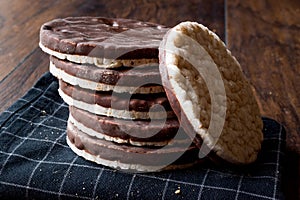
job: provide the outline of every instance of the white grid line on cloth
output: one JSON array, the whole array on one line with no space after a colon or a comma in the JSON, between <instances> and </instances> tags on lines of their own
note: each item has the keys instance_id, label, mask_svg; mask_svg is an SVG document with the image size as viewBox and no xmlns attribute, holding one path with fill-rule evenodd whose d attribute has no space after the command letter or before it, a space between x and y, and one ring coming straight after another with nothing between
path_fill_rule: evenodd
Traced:
<instances>
[{"instance_id":1,"label":"white grid line on cloth","mask_svg":"<svg viewBox=\"0 0 300 200\"><path fill-rule=\"evenodd\" d=\"M45 92L39 88L33 86L32 88L37 90L41 92Z\"/></svg>"},{"instance_id":2,"label":"white grid line on cloth","mask_svg":"<svg viewBox=\"0 0 300 200\"><path fill-rule=\"evenodd\" d=\"M276 167L277 163L275 162L267 162L265 163L257 163L256 165L260 166L263 165L275 165Z\"/></svg>"},{"instance_id":3,"label":"white grid line on cloth","mask_svg":"<svg viewBox=\"0 0 300 200\"><path fill-rule=\"evenodd\" d=\"M10 154L13 154L26 140L26 138L29 138L34 132L38 126L37 124L36 128L35 126L30 133L17 145L16 146ZM1 169L0 170L0 175L1 175L3 170L5 166L9 160L11 156L12 155L8 155L8 156L4 162ZM44 118L41 122L38 123L41 124L48 118ZM59 108L56 108L53 113L54 113L59 110L57 109ZM47 105L49 105L48 103Z\"/></svg>"},{"instance_id":4,"label":"white grid line on cloth","mask_svg":"<svg viewBox=\"0 0 300 200\"><path fill-rule=\"evenodd\" d=\"M129 200L130 196L130 192L135 178L136 176L136 175L135 173L132 177L131 181L129 185L128 192L127 190L127 195L126 199Z\"/></svg>"},{"instance_id":5,"label":"white grid line on cloth","mask_svg":"<svg viewBox=\"0 0 300 200\"><path fill-rule=\"evenodd\" d=\"M34 187L28 187L28 189L33 190L39 192L44 192L44 193L57 195L58 193L54 191L51 191L38 188ZM89 200L93 200L94 199L85 196L81 196L64 193L61 193L62 196L65 196L75 198L85 199ZM0 184L5 185L7 185L20 188L27 189L27 186L22 185L18 184L12 183L1 181L0 180Z\"/></svg>"},{"instance_id":6,"label":"white grid line on cloth","mask_svg":"<svg viewBox=\"0 0 300 200\"><path fill-rule=\"evenodd\" d=\"M67 119L63 119L55 116L53 115L49 115L49 117L53 118L66 123L67 121ZM64 104L60 104L62 105ZM64 106L60 106L62 107Z\"/></svg>"},{"instance_id":7,"label":"white grid line on cloth","mask_svg":"<svg viewBox=\"0 0 300 200\"><path fill-rule=\"evenodd\" d=\"M38 123L34 122L21 118L18 119L20 120L28 123L32 123L32 125L40 126L45 127L51 129L53 129L61 131L65 131L66 130L61 128L49 126L42 123ZM45 118L48 118L47 120L48 120L50 119L48 117ZM49 117L52 117L50 114ZM45 120L43 120L43 121L47 121ZM66 120L65 122L67 122ZM7 130L6 132L8 132Z\"/></svg>"},{"instance_id":8,"label":"white grid line on cloth","mask_svg":"<svg viewBox=\"0 0 300 200\"><path fill-rule=\"evenodd\" d=\"M38 101L43 97L44 97L44 93L49 90L49 89L51 85L50 83L48 86L42 94L40 94L40 95L35 101L31 102L31 103L27 108L22 111L24 112L19 113L18 117L15 118L17 119L15 119L10 123L13 124L18 118L19 120L21 116L31 108L34 108L33 104ZM28 101L25 99L19 98L25 101L27 101L27 103L30 103L30 101ZM6 130L8 127L3 128ZM32 87L35 89L37 88ZM54 101L52 100L51 100L52 102ZM50 103L46 104L49 105L49 104Z\"/></svg>"},{"instance_id":9,"label":"white grid line on cloth","mask_svg":"<svg viewBox=\"0 0 300 200\"><path fill-rule=\"evenodd\" d=\"M60 103L48 97L43 95L44 98L50 101L51 101L57 105L60 105L61 103L62 107L70 107L61 99L63 101ZM60 98L62 98L60 96L58 95Z\"/></svg>"},{"instance_id":10,"label":"white grid line on cloth","mask_svg":"<svg viewBox=\"0 0 300 200\"><path fill-rule=\"evenodd\" d=\"M279 153L280 154L284 155L284 152L283 152L276 150L267 150L264 152L269 153L267 152L272 153L276 153L277 157Z\"/></svg>"},{"instance_id":11,"label":"white grid line on cloth","mask_svg":"<svg viewBox=\"0 0 300 200\"><path fill-rule=\"evenodd\" d=\"M59 189L58 195L58 199L61 199L61 197L63 186L69 173L71 169L74 165L75 161L77 160L79 156L77 154L72 161L73 162L69 163L69 166L64 176Z\"/></svg>"},{"instance_id":12,"label":"white grid line on cloth","mask_svg":"<svg viewBox=\"0 0 300 200\"><path fill-rule=\"evenodd\" d=\"M235 200L238 200L238 197L239 195L242 182L244 176L242 175L240 178L238 185L238 187L236 193Z\"/></svg>"},{"instance_id":13,"label":"white grid line on cloth","mask_svg":"<svg viewBox=\"0 0 300 200\"><path fill-rule=\"evenodd\" d=\"M51 84L49 84L47 88L46 87L45 91L42 90L38 88L33 87L30 89L37 90L42 93L40 94L41 96L45 93L44 92L48 90ZM16 101L24 101L25 103L29 103L31 102L24 98L24 97L27 93L22 97L21 97Z\"/></svg>"},{"instance_id":14,"label":"white grid line on cloth","mask_svg":"<svg viewBox=\"0 0 300 200\"><path fill-rule=\"evenodd\" d=\"M240 193L245 194L251 196L258 197L266 199L271 199L273 200L273 198L271 197L257 194L244 191L240 190L239 194ZM215 189L219 190L223 190L227 191L236 192L236 190L235 189L220 187L215 186L211 186L203 185L204 188Z\"/></svg>"},{"instance_id":15,"label":"white grid line on cloth","mask_svg":"<svg viewBox=\"0 0 300 200\"><path fill-rule=\"evenodd\" d=\"M10 123L12 124L18 119L23 120L27 122L29 122L33 123L33 122L26 120L22 117L26 111L27 112L30 108L32 108L38 111L42 111L40 109L36 108L35 108L33 104L32 104L28 106L24 111L20 113L15 113L18 114L18 118L17 116L16 119ZM44 96L42 95L35 101L37 101ZM51 115L47 115L50 116L51 116L57 112L58 110L56 109L54 113ZM61 105L63 104L60 104L59 107L63 107ZM64 120L62 119L56 117L57 119ZM46 104L48 105L51 103ZM8 128L7 126L6 129Z\"/></svg>"},{"instance_id":16,"label":"white grid line on cloth","mask_svg":"<svg viewBox=\"0 0 300 200\"><path fill-rule=\"evenodd\" d=\"M56 104L62 104L44 95L43 97L48 100L51 101ZM63 102L63 101L59 95L56 96L59 96L62 101ZM67 106L67 105L63 103L65 106ZM56 91L57 93L57 90Z\"/></svg>"},{"instance_id":17,"label":"white grid line on cloth","mask_svg":"<svg viewBox=\"0 0 300 200\"><path fill-rule=\"evenodd\" d=\"M166 180L165 186L163 190L162 198L160 199L164 200L165 198L166 193L168 186L170 178L172 174L169 174L168 178Z\"/></svg>"},{"instance_id":18,"label":"white grid line on cloth","mask_svg":"<svg viewBox=\"0 0 300 200\"><path fill-rule=\"evenodd\" d=\"M50 83L47 88L46 87L45 91L43 90L42 90L38 88L33 87L30 89L37 90L40 92L41 92L40 97L38 99L43 96L45 92L46 91L48 90L51 85ZM29 103L31 102L26 99L24 99L24 95L23 97L21 97L17 100L19 101L23 101L27 103ZM34 103L36 101L35 99ZM9 112L11 112L10 110Z\"/></svg>"},{"instance_id":19,"label":"white grid line on cloth","mask_svg":"<svg viewBox=\"0 0 300 200\"><path fill-rule=\"evenodd\" d=\"M200 200L202 193L202 192L204 185L205 181L210 170L211 169L207 169L207 170L201 184L199 185L200 187L198 195L198 198L196 199Z\"/></svg>"},{"instance_id":20,"label":"white grid line on cloth","mask_svg":"<svg viewBox=\"0 0 300 200\"><path fill-rule=\"evenodd\" d=\"M58 105L62 105L62 107L68 107L68 105L63 101L60 103L48 97L43 95L43 99L44 98L48 100L51 101L55 104ZM60 96L60 98L61 98L61 97Z\"/></svg>"},{"instance_id":21,"label":"white grid line on cloth","mask_svg":"<svg viewBox=\"0 0 300 200\"><path fill-rule=\"evenodd\" d=\"M169 182L173 182L175 183L187 185L196 186L200 187L201 185L202 184L193 183L182 181L177 180L173 179L169 179ZM144 174L137 174L137 176L143 177L150 178L163 181L166 181L166 178L156 177Z\"/></svg>"},{"instance_id":22,"label":"white grid line on cloth","mask_svg":"<svg viewBox=\"0 0 300 200\"><path fill-rule=\"evenodd\" d=\"M62 196L66 196L79 198L84 199L88 199L92 200L93 199L85 196L81 196L64 193L59 193L54 191L44 190L39 188L31 187L29 189L41 192L43 192L51 194L56 194L56 195L60 194ZM257 194L247 192L243 191L240 191L240 193L245 194L251 196L267 199L273 200L274 198ZM5 182L4 181L0 181L0 184L13 186L16 187L22 188L26 188L26 186L13 183ZM222 189L228 191L235 192L235 190L234 189L224 188L209 186L205 186L203 187L214 189Z\"/></svg>"},{"instance_id":23,"label":"white grid line on cloth","mask_svg":"<svg viewBox=\"0 0 300 200\"><path fill-rule=\"evenodd\" d=\"M51 147L50 147L45 155L42 159L42 160L39 161L33 170L30 176L26 185L27 185L25 196L27 199L28 197L29 190L27 189L30 185L31 182L36 170L37 170L37 169L41 164L48 156L53 149L59 139L61 139L64 134L61 134L60 136L56 138L55 142L53 142ZM60 108L59 106L58 110Z\"/></svg>"},{"instance_id":24,"label":"white grid line on cloth","mask_svg":"<svg viewBox=\"0 0 300 200\"><path fill-rule=\"evenodd\" d=\"M21 118L19 118L19 120L32 124L32 125L45 127L51 129L53 129L61 131L65 131L65 129L60 128L46 125L46 124L29 121L25 119ZM10 133L9 132L5 130L5 132L6 132ZM49 115L49 117L53 117L51 116ZM48 117L47 121L49 119ZM44 122L46 121L45 119Z\"/></svg>"},{"instance_id":25,"label":"white grid line on cloth","mask_svg":"<svg viewBox=\"0 0 300 200\"><path fill-rule=\"evenodd\" d=\"M201 184L192 183L184 182L182 181L169 179L169 181L175 182L178 183L187 184L197 186L201 186ZM67 165L69 165L69 163L65 162L60 162L44 161L44 163L49 164ZM143 174L138 174L138 176L157 179L164 181L166 180L165 178L155 177ZM18 154L12 154L15 156L21 157L30 161L35 162L39 162L39 160L32 159L22 155ZM95 169L99 169L99 167L95 167L88 165L84 165L74 164L74 166L86 168ZM275 177L269 176L254 176L250 178L252 179L255 178L259 179L260 178L266 178L275 179ZM223 174L225 175L229 175L227 173L219 172L221 171L211 170L210 168L210 171ZM0 153L8 155L11 154L6 152L0 151ZM262 163L262 165L267 164L274 165L277 163ZM67 148L69 148L69 146L65 145L61 145ZM110 169L105 169L108 171L110 171ZM65 134L64 132L63 136ZM49 141L52 142L54 141ZM59 144L58 142L57 144Z\"/></svg>"},{"instance_id":26,"label":"white grid line on cloth","mask_svg":"<svg viewBox=\"0 0 300 200\"><path fill-rule=\"evenodd\" d=\"M276 165L275 176L274 189L273 193L273 197L274 199L276 198L277 182L279 181L278 178L279 170L280 154L281 141L279 141L278 144L277 150L279 153L277 155ZM282 130L282 125L280 125L279 138L281 138Z\"/></svg>"},{"instance_id":27,"label":"white grid line on cloth","mask_svg":"<svg viewBox=\"0 0 300 200\"><path fill-rule=\"evenodd\" d=\"M5 111L2 112L4 113L15 114L15 112L9 110L5 110Z\"/></svg>"},{"instance_id":28,"label":"white grid line on cloth","mask_svg":"<svg viewBox=\"0 0 300 200\"><path fill-rule=\"evenodd\" d=\"M65 119L59 118L53 115L54 114L49 115L51 114L47 114L45 117L47 116L52 117L55 119L65 122L67 122L67 120ZM32 105L30 105L30 107L38 111L42 111L41 110L37 108ZM61 108L64 107L63 104L64 106L63 102L62 104L59 104L60 109ZM54 127L52 128L57 128L55 127ZM21 119L23 119L22 117ZM29 122L31 122L30 120Z\"/></svg>"},{"instance_id":29,"label":"white grid line on cloth","mask_svg":"<svg viewBox=\"0 0 300 200\"><path fill-rule=\"evenodd\" d=\"M237 177L241 177L239 175L228 173L223 172L211 169L210 170L210 171L216 173L220 174L224 176L228 176L228 175ZM271 176L251 176L251 180L253 178L261 179L259 178L264 178L275 179L275 177Z\"/></svg>"},{"instance_id":30,"label":"white grid line on cloth","mask_svg":"<svg viewBox=\"0 0 300 200\"><path fill-rule=\"evenodd\" d=\"M236 190L228 188L218 187L205 185L194 183L186 182L177 180L169 179L169 182L179 183L180 184L196 186L206 188L212 189L216 189L234 192L236 192ZM274 199L270 197L257 194L251 193L244 191L240 191L240 193L245 194L251 196L258 197L266 199ZM164 178L151 176L143 174L134 174L134 176L136 175L144 177L165 181L166 179ZM99 167L95 167L87 165L73 164L71 165L73 166L86 168L95 169L99 169ZM53 164L70 165L70 163L64 162L59 162L45 161L42 163ZM103 168L103 171L114 171L114 170L107 168ZM30 160L34 162L39 162L36 160L27 158L29 160ZM26 159L26 157L24 156L20 155L18 156L22 157ZM63 196L63 193L56 193L58 194L62 194ZM24 188L26 187L24 186L23 186Z\"/></svg>"},{"instance_id":31,"label":"white grid line on cloth","mask_svg":"<svg viewBox=\"0 0 300 200\"><path fill-rule=\"evenodd\" d=\"M101 177L104 170L104 167L102 167L95 181L95 185L94 186L92 195L92 199L95 199L96 193L96 191L100 178Z\"/></svg>"},{"instance_id":32,"label":"white grid line on cloth","mask_svg":"<svg viewBox=\"0 0 300 200\"><path fill-rule=\"evenodd\" d=\"M262 195L257 194L244 191L240 191L240 193L245 194L251 196L262 198L266 199L275 200L271 197L270 197Z\"/></svg>"},{"instance_id":33,"label":"white grid line on cloth","mask_svg":"<svg viewBox=\"0 0 300 200\"><path fill-rule=\"evenodd\" d=\"M21 119L21 116L26 112L30 109L29 108L33 107L31 105L27 107L24 111L20 113L16 113L16 117L17 116L10 124L10 125L14 123L15 122L17 121L15 120ZM7 127L2 127L2 129L6 130L9 126Z\"/></svg>"},{"instance_id":34,"label":"white grid line on cloth","mask_svg":"<svg viewBox=\"0 0 300 200\"><path fill-rule=\"evenodd\" d=\"M14 121L18 120L16 119L22 120L26 122L31 123L35 125L37 125L37 123L35 122L30 121L23 118L22 116L23 112L21 114L19 113L15 113L15 115L17 116L15 120ZM68 121L65 119L57 117L52 114L50 116L49 114L46 116L44 117L50 117L55 119L66 123ZM29 108L32 108L38 111L42 111L40 109L36 108L32 105L30 105ZM58 129L59 129L59 128L51 126L52 127L42 124L45 126L49 128ZM8 113L13 114L14 114L14 112L9 111ZM1 127L6 130L9 127ZM63 105L65 104L60 104L60 107L64 107ZM5 110L4 112L6 112Z\"/></svg>"},{"instance_id":35,"label":"white grid line on cloth","mask_svg":"<svg viewBox=\"0 0 300 200\"><path fill-rule=\"evenodd\" d=\"M37 160L24 156L23 155L14 153L13 156L15 156L20 157L33 162L39 162L39 160ZM99 167L96 167L88 165L84 165L74 164L74 166L86 168L91 169L99 169ZM275 179L275 177L271 176L252 176L249 178L253 179L253 178L257 179L264 178ZM46 161L44 163L48 164L52 164L65 165L70 163L62 162L54 162ZM212 172L224 175L232 175L234 174L222 172L210 169L208 169ZM149 178L153 178L153 176L151 176L144 174L138 174L139 176ZM57 144L64 147L69 149L69 146L64 144L56 143ZM157 179L165 181L167 179L163 178L157 177ZM1 151L0 152L1 153L7 155L11 154L9 153ZM189 183L192 185L196 186L200 186L202 184L197 184ZM28 138L28 140L35 140L39 141L38 139L32 138ZM49 142L53 143L54 142L50 140L46 140L44 141ZM171 181L175 182L178 180L173 180ZM269 164L276 164L274 163L266 163ZM62 134L65 135L65 133ZM238 175L233 175L236 176ZM20 137L19 135L18 137ZM262 164L264 164L263 162ZM113 171L112 169L111 171Z\"/></svg>"},{"instance_id":36,"label":"white grid line on cloth","mask_svg":"<svg viewBox=\"0 0 300 200\"><path fill-rule=\"evenodd\" d=\"M25 159L29 161L35 162L39 162L39 160L34 159L27 157L23 155L14 153L13 156L19 157ZM76 164L73 165L73 166L85 168L90 169L100 169L102 170L101 168L88 165ZM173 179L169 179L169 181L177 183L181 183L183 184L187 183L190 185L197 186L201 186L201 184L191 183L177 180ZM59 162L47 161L43 161L43 163L48 164L67 165L71 164L70 163L66 162ZM165 181L166 180L165 178L155 177L144 174L138 174L138 176L149 178L153 178L159 180ZM251 179L258 179L262 178L275 179L275 177L269 176L251 176ZM213 170L210 169L211 172L217 173L225 175L230 175L230 174ZM58 143L55 143L68 149L69 149L69 146ZM0 152L1 153L5 155L9 155L11 153L9 153L1 151ZM108 168L106 169L103 170L109 171L114 171ZM50 142L53 143L55 142L46 140L46 142ZM102 165L98 165L100 166L104 167ZM61 134L64 135L65 135L65 133ZM38 139L34 139L32 140L36 140ZM28 139L30 139L29 137Z\"/></svg>"},{"instance_id":37,"label":"white grid line on cloth","mask_svg":"<svg viewBox=\"0 0 300 200\"><path fill-rule=\"evenodd\" d=\"M47 97L48 96L43 95L46 93L44 92L48 90L48 87L45 91L44 90L41 96L41 97L45 98L45 99L50 101L57 105L62 104L52 99ZM22 97L19 99L22 100L28 103L29 103L31 102L27 100ZM65 106L67 106L66 104Z\"/></svg>"},{"instance_id":38,"label":"white grid line on cloth","mask_svg":"<svg viewBox=\"0 0 300 200\"><path fill-rule=\"evenodd\" d=\"M43 96L42 94L40 98L44 98L46 100L50 101L52 103L56 104L57 106L64 107L64 101L63 103L59 103L55 101L52 99L45 97L43 93ZM30 108L36 109L37 111L41 111L41 109L39 108L37 108L33 105L35 104L30 104Z\"/></svg>"},{"instance_id":39,"label":"white grid line on cloth","mask_svg":"<svg viewBox=\"0 0 300 200\"><path fill-rule=\"evenodd\" d=\"M55 145L55 143L53 143L53 144L49 149L46 154L43 158L43 159L39 161L33 170L30 176L26 185L26 192L25 197L28 198L28 191L29 193L28 189L30 188L30 184L32 180L34 174L37 169L43 162L48 156L53 149ZM57 138L57 140L61 138L64 135L61 135L61 136Z\"/></svg>"},{"instance_id":40,"label":"white grid line on cloth","mask_svg":"<svg viewBox=\"0 0 300 200\"><path fill-rule=\"evenodd\" d=\"M54 194L62 196L66 196L79 198L84 199L88 199L92 200L93 199L85 196L81 196L64 193L59 193L54 191L44 190L39 188L31 187L29 189L41 192L49 193L50 194ZM247 192L243 191L241 191L239 192L250 196L252 196L267 199L273 200L273 198L271 197L261 195ZM6 182L2 181L0 181L0 183L4 185L8 185L21 188L26 188L26 186L13 183ZM203 187L214 189L224 190L234 192L236 191L234 189L224 188L217 187L211 186L205 186Z\"/></svg>"},{"instance_id":41,"label":"white grid line on cloth","mask_svg":"<svg viewBox=\"0 0 300 200\"><path fill-rule=\"evenodd\" d=\"M61 131L65 131L65 127L64 129L56 127L50 126L47 125L42 123L42 124L26 120L27 119L20 118L19 119L29 123L32 123L34 125L42 126L47 128L54 129ZM53 117L55 116L50 115L46 118L49 118L46 120L50 120L48 119ZM60 120L66 123L68 121L64 120L66 121ZM45 119L44 121L46 121Z\"/></svg>"},{"instance_id":42,"label":"white grid line on cloth","mask_svg":"<svg viewBox=\"0 0 300 200\"><path fill-rule=\"evenodd\" d=\"M8 112L9 114L6 119L1 123L3 124L0 124L0 130L3 129L1 130L6 130L9 126L11 124L8 124L8 126L5 124L8 119L12 116L14 116L12 115L16 116L17 119L20 115L19 113L12 112ZM5 110L2 114L1 112L0 115L4 114L4 112L6 112Z\"/></svg>"},{"instance_id":43,"label":"white grid line on cloth","mask_svg":"<svg viewBox=\"0 0 300 200\"><path fill-rule=\"evenodd\" d=\"M233 189L222 187L211 186L205 185L202 182L201 184L193 183L182 181L171 179L169 179L169 182L177 183L179 184L195 186L200 187L211 189L225 190L226 191L237 192L235 191L237 190ZM273 199L273 198L266 196L252 193L240 190L240 193L245 194L251 196L258 197L266 199ZM164 181L166 180L165 178L157 177L153 177L148 175L142 174L136 174L139 176L151 178ZM206 174L207 176L207 173Z\"/></svg>"},{"instance_id":44,"label":"white grid line on cloth","mask_svg":"<svg viewBox=\"0 0 300 200\"><path fill-rule=\"evenodd\" d=\"M78 167L80 167L90 169L96 169L98 170L102 168L100 167L96 167L88 165L77 164L73 164L73 166ZM68 162L59 162L47 161L43 161L44 164L48 164L63 165L68 165L69 167L70 163ZM37 162L38 164L39 160L29 158L20 154L12 154L13 156L14 156L25 159L32 162ZM1 153L5 155L11 155L10 153L5 152L1 151L0 152ZM114 171L112 170L106 169L108 170L106 171Z\"/></svg>"},{"instance_id":45,"label":"white grid line on cloth","mask_svg":"<svg viewBox=\"0 0 300 200\"><path fill-rule=\"evenodd\" d=\"M27 140L32 141L37 141L50 143L54 143L54 141L46 139L32 138L26 138L26 141ZM20 139L24 139L25 137L20 136L16 135L14 135L14 134L7 131L4 131L2 132L8 135L13 136ZM57 142L56 144L60 146L68 148L70 146L66 145L65 145L61 143ZM18 154L14 154L12 155L16 155ZM64 135L64 134L65 133L61 134ZM1 154L1 150L0 152Z\"/></svg>"},{"instance_id":46,"label":"white grid line on cloth","mask_svg":"<svg viewBox=\"0 0 300 200\"><path fill-rule=\"evenodd\" d=\"M11 114L15 114L14 113L19 117L15 117L17 118L12 122L11 123L11 124L17 120L18 119L23 119L22 117L24 113L28 111L31 107L32 108L38 111L41 111L41 109L37 108L34 106L34 102L38 101L42 98L44 98L61 107L68 107L64 102L62 103L55 102L55 101L49 98L46 98L43 93L39 98L32 102L31 103L27 108L22 111L24 112L18 113L6 110ZM65 121L67 121L61 118L56 117L53 115L54 113L52 115L48 115L51 116L59 120ZM27 100L23 99L21 99L25 101ZM29 101L26 102L30 103ZM49 103L48 104L49 106Z\"/></svg>"}]
</instances>

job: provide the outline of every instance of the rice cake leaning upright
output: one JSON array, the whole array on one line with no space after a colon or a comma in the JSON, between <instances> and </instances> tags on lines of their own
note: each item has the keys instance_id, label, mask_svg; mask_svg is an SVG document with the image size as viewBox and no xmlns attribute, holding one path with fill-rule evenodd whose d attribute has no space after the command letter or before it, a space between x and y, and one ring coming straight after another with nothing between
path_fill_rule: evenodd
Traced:
<instances>
[{"instance_id":1,"label":"rice cake leaning upright","mask_svg":"<svg viewBox=\"0 0 300 200\"><path fill-rule=\"evenodd\" d=\"M263 138L262 129L263 126L258 106L251 89L250 85L243 74L240 65L217 35L204 26L195 22L183 22L168 31L159 49L160 66L159 67L162 78L162 82L165 88L168 98L173 109L180 121L184 129L196 142L202 152L203 156L216 157L231 163L238 164L247 164L255 161L259 152Z\"/></svg>"}]
</instances>

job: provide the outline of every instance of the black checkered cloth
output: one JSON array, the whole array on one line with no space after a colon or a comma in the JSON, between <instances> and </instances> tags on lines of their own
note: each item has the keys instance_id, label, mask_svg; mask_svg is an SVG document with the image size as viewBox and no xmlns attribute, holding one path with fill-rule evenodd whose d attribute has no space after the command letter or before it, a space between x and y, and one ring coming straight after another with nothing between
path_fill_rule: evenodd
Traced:
<instances>
[{"instance_id":1,"label":"black checkered cloth","mask_svg":"<svg viewBox=\"0 0 300 200\"><path fill-rule=\"evenodd\" d=\"M7 110L0 115L0 199L152 199L251 199L282 199L281 184L281 175L285 144L285 129L273 119L263 118L264 126L263 132L265 138L257 162L249 166L241 168L219 167L208 164L198 166L190 169L152 173L126 173L108 168L85 160L73 153L66 143L66 129L68 114L68 107L58 95L58 82L50 73L46 73L27 94L16 102Z\"/></svg>"}]
</instances>

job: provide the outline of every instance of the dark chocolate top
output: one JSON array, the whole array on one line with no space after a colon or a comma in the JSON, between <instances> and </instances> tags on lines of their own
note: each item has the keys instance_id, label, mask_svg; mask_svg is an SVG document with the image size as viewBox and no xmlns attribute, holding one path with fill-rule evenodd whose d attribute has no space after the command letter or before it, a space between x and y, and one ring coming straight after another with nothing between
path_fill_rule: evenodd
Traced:
<instances>
[{"instance_id":1,"label":"dark chocolate top","mask_svg":"<svg viewBox=\"0 0 300 200\"><path fill-rule=\"evenodd\" d=\"M152 58L158 58L158 47L165 33L167 32L168 28L160 25L148 22L143 22L130 19L95 17L70 17L62 19L57 19L47 22L41 26L40 33L40 40L41 44L50 49L61 53L83 55L94 57L113 59L129 59Z\"/></svg>"}]
</instances>

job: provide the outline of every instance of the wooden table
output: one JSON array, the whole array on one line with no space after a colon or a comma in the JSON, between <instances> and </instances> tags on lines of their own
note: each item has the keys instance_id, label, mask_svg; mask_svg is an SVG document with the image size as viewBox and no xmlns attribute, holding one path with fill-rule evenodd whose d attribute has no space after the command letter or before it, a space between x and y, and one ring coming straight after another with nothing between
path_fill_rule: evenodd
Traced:
<instances>
[{"instance_id":1,"label":"wooden table","mask_svg":"<svg viewBox=\"0 0 300 200\"><path fill-rule=\"evenodd\" d=\"M104 1L89 1L79 0L73 1L57 0L53 1L31 0L2 0L0 4L0 111L4 110L25 93L43 73L48 70L49 57L38 48L39 34L39 28L41 24L54 18L70 16L98 16L132 18L173 26L182 21L190 20L200 22L212 29L225 41L229 48L239 61L246 76L250 82L260 107L262 115L275 119L286 127L287 133L287 139L286 164L283 179L285 194L288 199L299 199L300 187L299 188L300 172L299 164L300 146L300 43L299 37L300 33L300 0L255 0L251 1L233 0L217 0L213 1L203 0L178 1L174 0L148 1Z\"/></svg>"}]
</instances>

